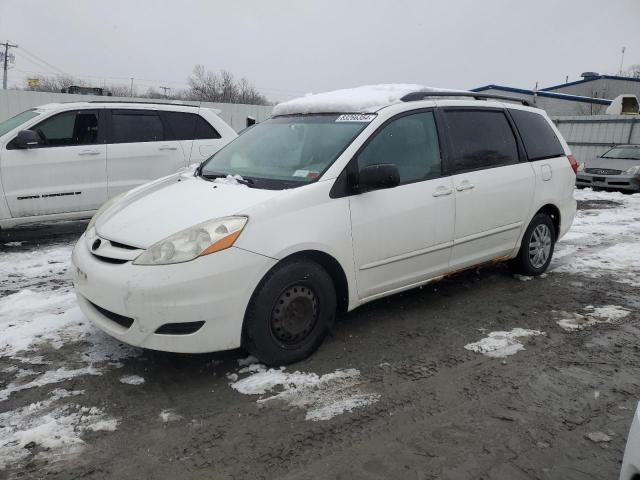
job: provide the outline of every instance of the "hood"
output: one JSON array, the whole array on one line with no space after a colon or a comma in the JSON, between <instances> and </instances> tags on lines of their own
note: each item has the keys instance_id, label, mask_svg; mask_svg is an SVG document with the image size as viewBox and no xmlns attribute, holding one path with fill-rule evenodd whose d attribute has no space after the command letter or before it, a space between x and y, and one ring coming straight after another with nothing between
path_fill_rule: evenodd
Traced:
<instances>
[{"instance_id":1,"label":"hood","mask_svg":"<svg viewBox=\"0 0 640 480\"><path fill-rule=\"evenodd\" d=\"M585 162L585 168L598 168L616 170L625 171L632 167L640 164L640 160L615 159L598 157L596 158Z\"/></svg>"},{"instance_id":2,"label":"hood","mask_svg":"<svg viewBox=\"0 0 640 480\"><path fill-rule=\"evenodd\" d=\"M244 185L230 182L213 182L195 177L186 177L182 175L174 175L131 191L97 219L96 228L98 235L104 238L139 248L147 248L170 235L205 221L221 217L238 214L250 207L279 195L285 194L286 190L266 190L251 188Z\"/></svg>"}]
</instances>

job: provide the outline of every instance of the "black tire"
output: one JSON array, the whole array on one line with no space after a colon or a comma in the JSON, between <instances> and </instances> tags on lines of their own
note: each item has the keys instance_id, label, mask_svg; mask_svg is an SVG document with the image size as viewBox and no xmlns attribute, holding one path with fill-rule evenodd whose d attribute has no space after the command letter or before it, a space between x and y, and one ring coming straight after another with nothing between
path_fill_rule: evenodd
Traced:
<instances>
[{"instance_id":1,"label":"black tire","mask_svg":"<svg viewBox=\"0 0 640 480\"><path fill-rule=\"evenodd\" d=\"M336 294L334 285L330 276L318 263L305 259L294 259L275 266L260 283L252 296L245 315L243 331L243 347L262 362L268 365L278 366L300 361L315 351L322 342L335 318L336 310Z\"/></svg>"},{"instance_id":2,"label":"black tire","mask_svg":"<svg viewBox=\"0 0 640 480\"><path fill-rule=\"evenodd\" d=\"M533 218L524 234L518 254L514 259L510 260L509 265L512 272L530 276L536 276L540 275L546 271L551 261L553 255L557 233L552 219L547 214L541 213L537 213ZM530 253L530 249L537 249L533 245L537 245L541 242L536 242L535 235L548 230L549 242L547 246L545 242L544 247L548 247L548 253L543 263L542 258L535 257L535 254Z\"/></svg>"}]
</instances>

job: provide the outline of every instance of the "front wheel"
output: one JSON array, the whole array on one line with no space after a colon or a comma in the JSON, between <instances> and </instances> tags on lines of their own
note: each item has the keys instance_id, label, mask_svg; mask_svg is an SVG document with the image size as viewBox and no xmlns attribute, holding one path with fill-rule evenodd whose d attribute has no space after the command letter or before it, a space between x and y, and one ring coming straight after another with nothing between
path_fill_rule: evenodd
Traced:
<instances>
[{"instance_id":1,"label":"front wheel","mask_svg":"<svg viewBox=\"0 0 640 480\"><path fill-rule=\"evenodd\" d=\"M519 252L516 258L510 261L510 267L516 273L532 276L540 275L546 271L551 261L554 249L556 237L555 227L551 218L547 214L540 213L535 215L524 234Z\"/></svg>"},{"instance_id":2,"label":"front wheel","mask_svg":"<svg viewBox=\"0 0 640 480\"><path fill-rule=\"evenodd\" d=\"M243 347L267 365L284 365L302 360L315 351L322 341L335 317L336 309L336 295L334 286L331 278L324 268L312 261L304 259L295 259L278 265L271 270L256 289L249 304L245 317L243 333Z\"/></svg>"}]
</instances>

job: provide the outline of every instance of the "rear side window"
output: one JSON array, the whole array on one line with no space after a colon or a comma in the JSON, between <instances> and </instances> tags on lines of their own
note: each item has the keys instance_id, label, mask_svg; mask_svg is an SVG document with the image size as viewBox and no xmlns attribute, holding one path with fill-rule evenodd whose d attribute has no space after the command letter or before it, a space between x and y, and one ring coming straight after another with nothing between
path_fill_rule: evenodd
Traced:
<instances>
[{"instance_id":1,"label":"rear side window","mask_svg":"<svg viewBox=\"0 0 640 480\"><path fill-rule=\"evenodd\" d=\"M453 174L461 172L514 164L518 162L518 149L514 134L504 112L498 110L494 111L484 110L445 110L444 115L448 126L451 154L449 160L449 168Z\"/></svg>"},{"instance_id":2,"label":"rear side window","mask_svg":"<svg viewBox=\"0 0 640 480\"><path fill-rule=\"evenodd\" d=\"M194 139L217 139L221 138L220 134L203 118L197 115L196 127L196 131Z\"/></svg>"},{"instance_id":3,"label":"rear side window","mask_svg":"<svg viewBox=\"0 0 640 480\"><path fill-rule=\"evenodd\" d=\"M163 113L171 131L172 139L177 140L210 139L217 139L221 138L220 134L205 120L199 115L190 113L178 112L169 112L167 111Z\"/></svg>"},{"instance_id":4,"label":"rear side window","mask_svg":"<svg viewBox=\"0 0 640 480\"><path fill-rule=\"evenodd\" d=\"M512 109L510 113L514 121L522 139L529 160L536 160L566 155L554 131L543 116L535 113Z\"/></svg>"},{"instance_id":5,"label":"rear side window","mask_svg":"<svg viewBox=\"0 0 640 480\"><path fill-rule=\"evenodd\" d=\"M109 143L132 143L162 141L165 139L163 124L161 118L157 113L153 113L130 111L112 111L111 131Z\"/></svg>"},{"instance_id":6,"label":"rear side window","mask_svg":"<svg viewBox=\"0 0 640 480\"><path fill-rule=\"evenodd\" d=\"M371 165L391 163L396 165L399 171L401 184L416 182L441 176L441 160L436 126L432 112L423 112L415 114L403 116L391 122L382 128L360 153L357 160L359 170Z\"/></svg>"}]
</instances>

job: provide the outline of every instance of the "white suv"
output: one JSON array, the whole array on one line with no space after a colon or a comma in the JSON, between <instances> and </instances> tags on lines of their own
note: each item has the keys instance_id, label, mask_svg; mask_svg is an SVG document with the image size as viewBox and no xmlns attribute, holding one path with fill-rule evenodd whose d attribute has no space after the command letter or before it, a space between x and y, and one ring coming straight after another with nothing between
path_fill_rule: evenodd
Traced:
<instances>
[{"instance_id":1,"label":"white suv","mask_svg":"<svg viewBox=\"0 0 640 480\"><path fill-rule=\"evenodd\" d=\"M311 96L277 105L270 119L246 131L189 175L185 173L143 186L104 206L95 216L73 251L74 281L81 309L95 325L124 342L152 349L179 352L206 352L243 347L267 364L282 364L300 360L317 348L338 311L348 311L370 301L442 278L447 274L487 262L509 261L514 269L531 276L543 273L550 263L555 243L569 229L577 209L573 194L576 164L564 140L543 111L479 94L423 91L416 85L370 87Z\"/></svg>"},{"instance_id":2,"label":"white suv","mask_svg":"<svg viewBox=\"0 0 640 480\"><path fill-rule=\"evenodd\" d=\"M167 104L102 102L78 102L46 105L23 112L12 118L0 123L0 229L33 222L66 219L88 218L108 199L139 185L176 172L192 163L200 163L238 135L218 116L217 111L205 108Z\"/></svg>"}]
</instances>

